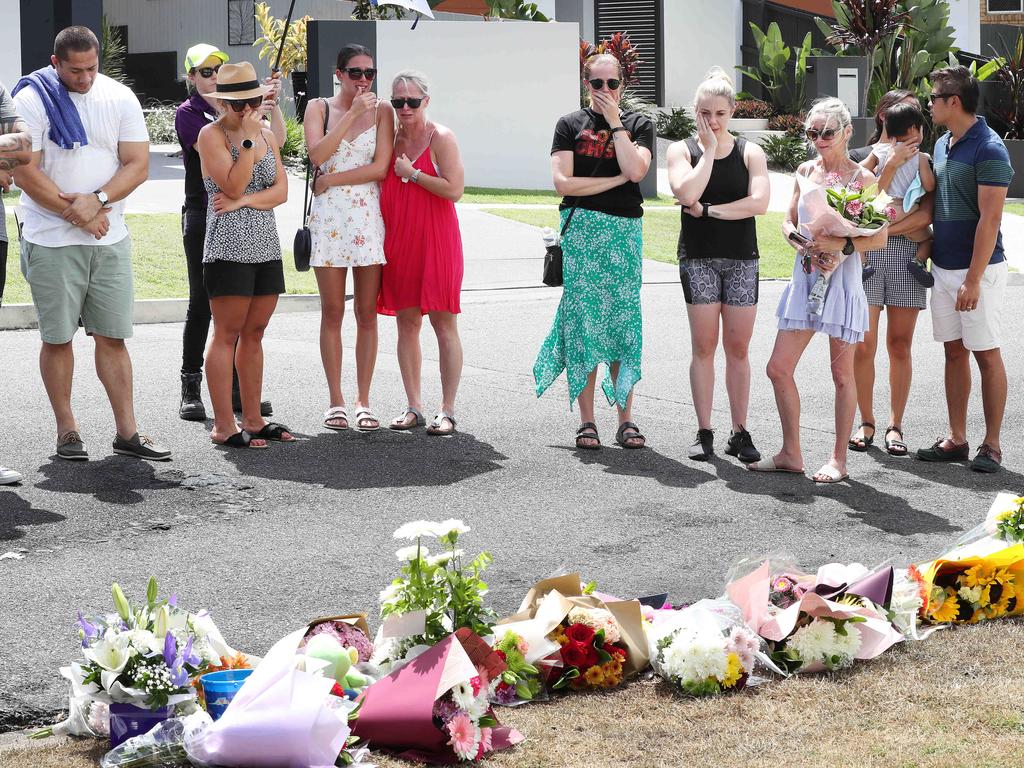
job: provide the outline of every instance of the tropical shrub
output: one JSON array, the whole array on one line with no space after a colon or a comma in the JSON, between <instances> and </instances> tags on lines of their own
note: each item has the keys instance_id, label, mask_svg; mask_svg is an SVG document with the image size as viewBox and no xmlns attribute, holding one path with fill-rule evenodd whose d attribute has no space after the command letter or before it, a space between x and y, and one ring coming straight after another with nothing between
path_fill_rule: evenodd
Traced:
<instances>
[{"instance_id":1,"label":"tropical shrub","mask_svg":"<svg viewBox=\"0 0 1024 768\"><path fill-rule=\"evenodd\" d=\"M311 17L307 15L298 20L292 19L285 41L279 66L283 77L288 78L293 71L305 72L307 65L307 24ZM262 60L266 59L269 65L273 66L285 27L285 20L273 17L270 12L270 6L263 1L255 5L256 21L263 35L256 39L252 46L259 46L258 58Z\"/></svg>"},{"instance_id":2,"label":"tropical shrub","mask_svg":"<svg viewBox=\"0 0 1024 768\"><path fill-rule=\"evenodd\" d=\"M683 108L672 108L669 113L659 112L656 118L656 131L658 136L677 141L691 137L696 131L695 119Z\"/></svg>"},{"instance_id":3,"label":"tropical shrub","mask_svg":"<svg viewBox=\"0 0 1024 768\"><path fill-rule=\"evenodd\" d=\"M766 102L755 99L742 99L736 102L735 108L733 114L733 118L744 119L769 119L773 114L773 110L771 105Z\"/></svg>"},{"instance_id":4,"label":"tropical shrub","mask_svg":"<svg viewBox=\"0 0 1024 768\"><path fill-rule=\"evenodd\" d=\"M776 115L769 118L768 129L775 131L785 131L789 136L802 137L805 129L805 113L801 113L797 115Z\"/></svg>"},{"instance_id":5,"label":"tropical shrub","mask_svg":"<svg viewBox=\"0 0 1024 768\"><path fill-rule=\"evenodd\" d=\"M800 48L794 49L784 43L779 26L775 21L769 25L767 32L763 31L754 23L750 24L758 51L757 68L735 67L740 73L760 83L773 107L778 113L794 113L804 108L806 75L806 60L811 52L811 33L806 34Z\"/></svg>"},{"instance_id":6,"label":"tropical shrub","mask_svg":"<svg viewBox=\"0 0 1024 768\"><path fill-rule=\"evenodd\" d=\"M169 103L153 102L144 109L144 117L150 142L156 144L162 144L177 143L178 139L175 127L175 119L176 105Z\"/></svg>"},{"instance_id":7,"label":"tropical shrub","mask_svg":"<svg viewBox=\"0 0 1024 768\"><path fill-rule=\"evenodd\" d=\"M782 136L768 136L763 139L761 146L765 153L770 167L777 170L790 171L794 170L809 157L806 143L804 139L786 134Z\"/></svg>"}]
</instances>

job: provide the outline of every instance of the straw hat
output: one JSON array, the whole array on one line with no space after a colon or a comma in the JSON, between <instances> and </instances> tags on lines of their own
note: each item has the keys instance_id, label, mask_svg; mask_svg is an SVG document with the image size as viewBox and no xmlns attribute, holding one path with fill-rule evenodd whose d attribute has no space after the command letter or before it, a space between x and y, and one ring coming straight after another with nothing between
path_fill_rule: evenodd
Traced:
<instances>
[{"instance_id":1,"label":"straw hat","mask_svg":"<svg viewBox=\"0 0 1024 768\"><path fill-rule=\"evenodd\" d=\"M228 100L242 100L264 96L270 90L259 83L253 66L248 62L241 62L236 64L225 64L220 67L215 91L207 95L209 97Z\"/></svg>"}]
</instances>

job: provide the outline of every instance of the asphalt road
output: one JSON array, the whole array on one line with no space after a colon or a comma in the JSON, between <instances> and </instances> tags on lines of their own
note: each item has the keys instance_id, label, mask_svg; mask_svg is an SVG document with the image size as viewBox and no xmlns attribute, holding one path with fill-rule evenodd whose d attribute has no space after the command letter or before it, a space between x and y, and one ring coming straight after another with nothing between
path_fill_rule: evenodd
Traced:
<instances>
[{"instance_id":1,"label":"asphalt road","mask_svg":"<svg viewBox=\"0 0 1024 768\"><path fill-rule=\"evenodd\" d=\"M605 591L626 596L666 591L678 602L719 594L731 564L747 555L788 552L810 569L830 560L903 563L926 559L978 521L999 489L1022 491L1022 352L1016 333L1004 351L1012 390L1005 426L1006 469L996 477L889 456L877 450L851 456L851 482L824 488L800 477L754 475L726 456L701 464L684 458L696 428L687 382L688 334L681 291L669 265L650 265L644 293L644 377L637 389L635 418L650 440L644 451L575 452L564 377L537 401L531 375L534 355L551 322L560 291L514 286L535 284L541 270L535 232L527 227L473 212L464 214L469 279L460 321L467 361L457 407L460 432L452 438L430 438L422 432L332 433L319 426L327 395L319 360L316 314L289 314L274 318L266 338L266 393L274 402L275 416L304 437L300 443L247 452L212 448L204 426L176 418L181 325L139 326L130 345L136 372L137 411L143 429L175 449L172 463L152 464L112 455L113 422L93 369L90 340L79 336L74 402L92 458L87 464L54 459L54 426L37 371L38 334L32 331L2 333L4 438L0 439L0 461L26 473L24 485L0 489L0 557L0 600L0 724L62 707L67 690L56 669L76 656L74 610L108 610L113 580L140 596L151 573L186 606L210 608L229 643L256 653L314 616L359 610L375 615L377 594L396 573L394 529L409 519L461 517L474 529L464 540L467 551L492 550L491 599L499 612L513 609L532 582L562 569L580 569ZM911 447L926 446L945 431L941 355L924 313L915 342L916 379L905 427ZM827 458L832 436L832 394L825 339L815 339L797 373L805 410L802 421L806 465L813 471ZM778 423L771 387L762 373L774 338L774 308L783 285L766 282L751 354L754 372L749 427L762 452L778 449ZM373 404L383 420L398 414L405 404L394 351L394 322L383 317ZM425 396L429 407L437 405L436 344L424 328ZM728 433L728 409L721 380L715 401L719 451ZM1016 284L1007 290L1006 325L1024 313L1024 291ZM972 446L981 438L981 404L976 392L970 412ZM598 418L605 444L613 443L614 412L602 409ZM880 354L878 397L885 399L886 365ZM346 330L346 365L352 358L352 333ZM345 367L346 389L353 392L354 371Z\"/></svg>"}]
</instances>

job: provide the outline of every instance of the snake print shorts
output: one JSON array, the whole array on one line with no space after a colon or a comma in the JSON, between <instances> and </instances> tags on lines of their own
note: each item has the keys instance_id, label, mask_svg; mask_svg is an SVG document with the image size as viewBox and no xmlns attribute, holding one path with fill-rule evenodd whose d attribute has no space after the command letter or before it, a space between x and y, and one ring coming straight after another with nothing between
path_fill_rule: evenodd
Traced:
<instances>
[{"instance_id":1,"label":"snake print shorts","mask_svg":"<svg viewBox=\"0 0 1024 768\"><path fill-rule=\"evenodd\" d=\"M700 258L687 258L680 260L680 276L686 303L699 305L721 303L733 306L755 306L758 302L759 272L759 260L753 259Z\"/></svg>"}]
</instances>

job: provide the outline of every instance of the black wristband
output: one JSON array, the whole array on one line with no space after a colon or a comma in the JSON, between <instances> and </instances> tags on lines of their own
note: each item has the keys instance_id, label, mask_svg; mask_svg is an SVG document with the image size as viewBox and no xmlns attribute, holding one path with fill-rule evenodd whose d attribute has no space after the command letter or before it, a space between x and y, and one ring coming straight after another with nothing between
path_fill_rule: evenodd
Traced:
<instances>
[{"instance_id":1,"label":"black wristband","mask_svg":"<svg viewBox=\"0 0 1024 768\"><path fill-rule=\"evenodd\" d=\"M702 202L702 213L703 217L709 217L709 212L710 204L706 202Z\"/></svg>"},{"instance_id":2,"label":"black wristband","mask_svg":"<svg viewBox=\"0 0 1024 768\"><path fill-rule=\"evenodd\" d=\"M623 132L628 131L626 127L621 125L610 129L610 135L614 136L614 134L621 131Z\"/></svg>"}]
</instances>

